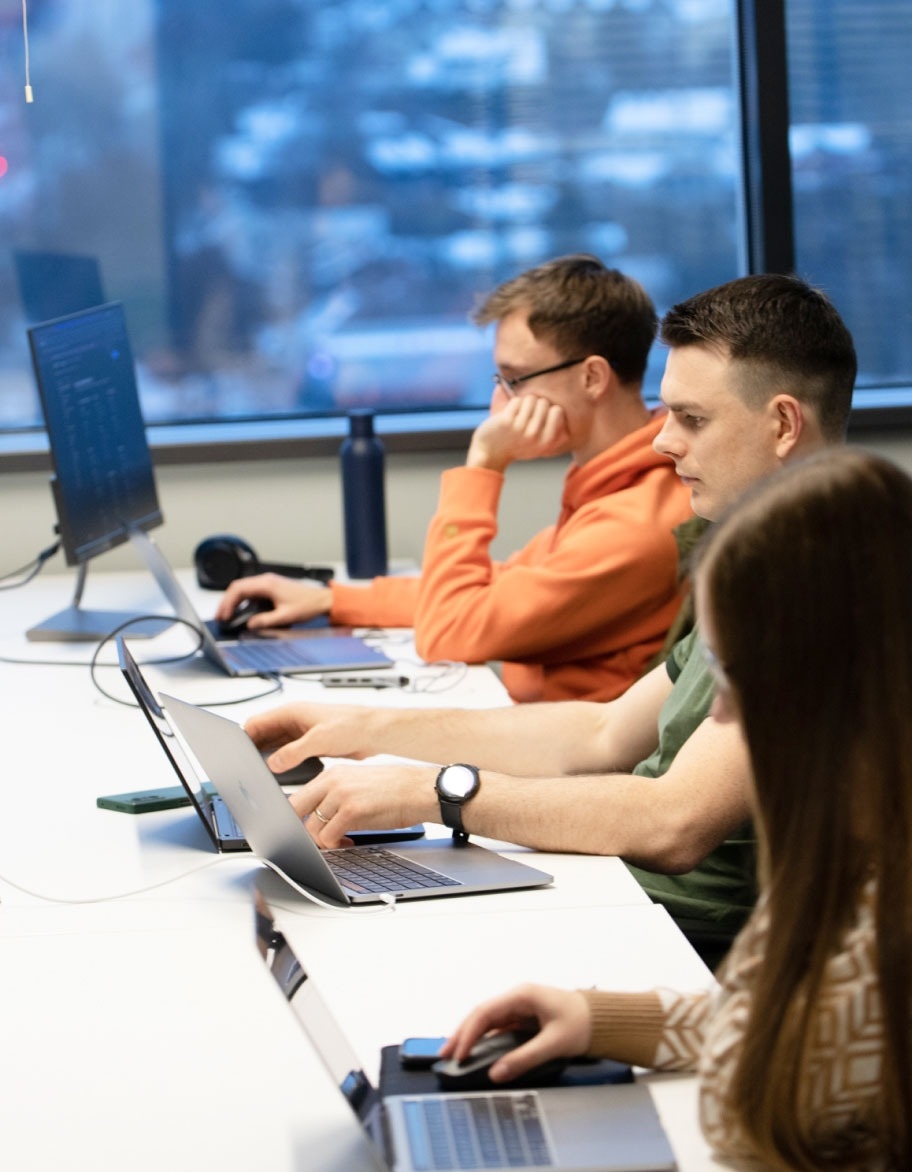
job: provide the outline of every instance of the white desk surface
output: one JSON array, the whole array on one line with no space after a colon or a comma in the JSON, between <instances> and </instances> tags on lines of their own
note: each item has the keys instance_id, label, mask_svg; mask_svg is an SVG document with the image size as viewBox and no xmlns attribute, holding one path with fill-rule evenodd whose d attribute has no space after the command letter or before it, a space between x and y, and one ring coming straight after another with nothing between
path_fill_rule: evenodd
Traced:
<instances>
[{"instance_id":1,"label":"white desk surface","mask_svg":"<svg viewBox=\"0 0 912 1172\"><path fill-rule=\"evenodd\" d=\"M89 646L26 643L23 630L71 600L74 579L68 575L49 576L1 597L0 657L34 661L31 667L0 661L5 713L0 772L0 1165L15 1172L189 1169L202 1172L262 1167L274 1172L349 1172L374 1166L349 1112L312 1053L253 946L252 884L261 882L285 931L347 1031L368 1071L375 1074L380 1046L409 1033L443 1033L477 1000L523 979L618 988L704 987L712 978L662 909L653 907L619 860L537 854L532 861L555 875L554 886L539 891L406 903L394 909L330 911L299 898L249 856L232 857L166 886L112 902L51 904L11 887L7 880L59 899L89 900L132 891L193 871L218 859L191 809L132 816L96 809L98 794L175 785L176 779L140 712L105 699L92 687L86 666L37 666L35 660L86 664ZM695 1078L648 1076L683 1172L714 1168L696 1124ZM493 672L478 666L447 693L332 691L332 702L483 706L508 702ZM199 662L145 668L157 685L196 703L251 696L259 681L229 679ZM145 574L90 573L86 605L163 610L155 586ZM317 684L288 681L284 693L217 710L235 719L284 700L324 694ZM157 655L181 637L172 634L132 646L138 658ZM106 687L127 698L116 668L100 672ZM200 611L211 614L215 595L197 592Z\"/></svg>"}]
</instances>

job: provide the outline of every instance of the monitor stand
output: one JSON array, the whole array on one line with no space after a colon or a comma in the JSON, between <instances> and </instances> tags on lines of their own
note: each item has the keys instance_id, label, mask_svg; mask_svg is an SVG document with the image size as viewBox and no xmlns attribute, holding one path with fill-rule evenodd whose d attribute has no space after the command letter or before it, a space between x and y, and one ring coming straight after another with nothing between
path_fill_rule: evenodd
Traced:
<instances>
[{"instance_id":1,"label":"monitor stand","mask_svg":"<svg viewBox=\"0 0 912 1172\"><path fill-rule=\"evenodd\" d=\"M86 610L80 606L88 569L88 561L78 567L76 586L73 601L69 607L28 629L26 635L28 641L39 642L99 642L108 636L116 629L137 616L127 612L107 610ZM147 618L132 623L129 628L129 638L150 638L163 632L174 620L172 616L163 615L159 618Z\"/></svg>"}]
</instances>

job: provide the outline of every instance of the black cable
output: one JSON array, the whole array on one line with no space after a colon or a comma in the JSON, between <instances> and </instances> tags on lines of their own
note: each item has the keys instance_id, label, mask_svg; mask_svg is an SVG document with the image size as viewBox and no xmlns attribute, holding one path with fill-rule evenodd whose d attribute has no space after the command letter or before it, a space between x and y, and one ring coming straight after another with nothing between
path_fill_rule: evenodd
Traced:
<instances>
[{"instance_id":1,"label":"black cable","mask_svg":"<svg viewBox=\"0 0 912 1172\"><path fill-rule=\"evenodd\" d=\"M0 576L0 590L6 590L18 588L30 582L40 571L48 560L57 553L60 547L60 542L58 541L42 551L31 561L21 568ZM11 578L17 577L23 574L27 575L18 582L6 582Z\"/></svg>"},{"instance_id":2,"label":"black cable","mask_svg":"<svg viewBox=\"0 0 912 1172\"><path fill-rule=\"evenodd\" d=\"M123 699L106 690L99 682L96 672L99 667L120 669L118 664L98 664L98 657L105 646L119 634L136 624L154 619L170 624L178 623L190 629L197 638L196 646L189 652L179 655L144 661L146 664L157 665L179 662L195 656L202 647L203 639L201 631L190 621L174 616L156 614L136 615L121 623L102 638L96 646L89 664L90 677L93 685L103 696L115 703L129 707L139 707L134 701ZM282 691L283 683L280 676L269 674L261 674L260 678L269 680L273 683L270 688L255 694L237 698L216 700L209 702L199 702L198 706L207 708L237 705Z\"/></svg>"},{"instance_id":3,"label":"black cable","mask_svg":"<svg viewBox=\"0 0 912 1172\"><path fill-rule=\"evenodd\" d=\"M124 706L138 707L133 701L126 701L107 691L100 683L96 675L98 667L120 667L115 664L98 664L98 658L105 646L119 634L139 623L154 619L160 620L163 624L177 622L193 631L197 638L196 646L189 652L159 662L175 662L195 656L202 646L202 636L195 626L185 620L167 615L151 615L147 614L134 616L122 622L105 635L96 645L88 666L91 681L95 688L106 698Z\"/></svg>"},{"instance_id":4,"label":"black cable","mask_svg":"<svg viewBox=\"0 0 912 1172\"><path fill-rule=\"evenodd\" d=\"M18 658L0 655L0 663L16 666L40 666L90 669L93 684L102 695L116 703L131 707L138 706L106 691L97 680L94 672L99 668L118 668L117 664L101 664L96 661L102 647L124 629L133 624L154 619L169 623L180 622L189 627L201 640L190 652L143 661L154 666L179 662L188 659L197 654L202 643L199 630L191 623L173 616L151 613L132 617L107 634L96 647L91 660L62 660L27 658ZM283 678L272 673L260 673L259 678L270 680L273 686L261 692L229 700L221 699L199 705L205 707L230 706L261 698L283 690Z\"/></svg>"}]
</instances>

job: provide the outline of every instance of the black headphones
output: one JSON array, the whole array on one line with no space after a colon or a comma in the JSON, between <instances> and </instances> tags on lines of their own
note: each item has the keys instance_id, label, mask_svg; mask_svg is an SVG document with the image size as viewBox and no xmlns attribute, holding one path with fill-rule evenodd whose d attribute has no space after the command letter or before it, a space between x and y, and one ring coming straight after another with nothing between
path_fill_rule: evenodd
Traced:
<instances>
[{"instance_id":1,"label":"black headphones","mask_svg":"<svg viewBox=\"0 0 912 1172\"><path fill-rule=\"evenodd\" d=\"M193 552L198 584L205 589L223 590L237 578L246 577L265 572L272 572L294 578L310 578L326 583L332 579L333 571L330 567L312 566L301 566L260 562L253 548L241 538L231 535L214 535L203 540Z\"/></svg>"}]
</instances>

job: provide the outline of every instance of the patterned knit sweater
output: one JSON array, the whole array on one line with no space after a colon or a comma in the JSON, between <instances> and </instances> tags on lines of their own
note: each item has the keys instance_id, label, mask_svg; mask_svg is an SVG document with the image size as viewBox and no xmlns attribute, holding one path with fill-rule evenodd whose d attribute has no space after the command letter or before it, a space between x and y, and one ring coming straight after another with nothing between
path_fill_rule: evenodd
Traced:
<instances>
[{"instance_id":1,"label":"patterned knit sweater","mask_svg":"<svg viewBox=\"0 0 912 1172\"><path fill-rule=\"evenodd\" d=\"M726 1102L748 1013L754 980L763 954L769 923L762 900L751 920L739 936L721 972L719 988L689 995L660 990L639 994L613 994L586 990L594 1029L589 1053L661 1070L698 1072L700 1080L700 1122L707 1140L717 1154L739 1168L760 1168ZM813 1150L829 1156L839 1153L848 1135L870 1137L871 1157L858 1172L884 1172L892 1166L882 1154L883 1147L878 1107L883 1019L875 972L873 909L873 883L865 887L857 917L845 936L843 949L828 962L825 987L818 1003L808 1070L801 1089L800 1118Z\"/></svg>"}]
</instances>

